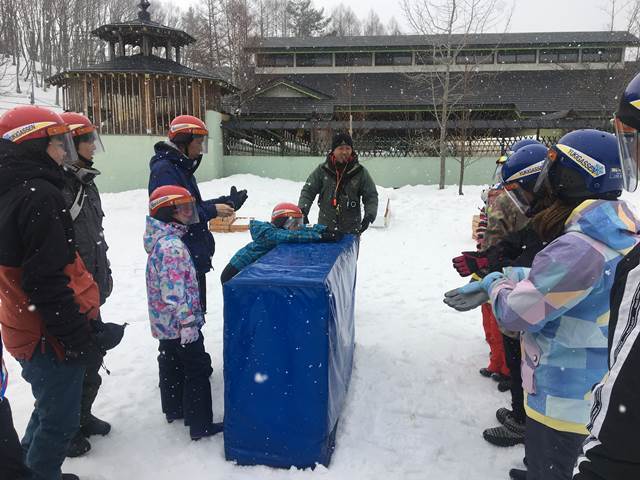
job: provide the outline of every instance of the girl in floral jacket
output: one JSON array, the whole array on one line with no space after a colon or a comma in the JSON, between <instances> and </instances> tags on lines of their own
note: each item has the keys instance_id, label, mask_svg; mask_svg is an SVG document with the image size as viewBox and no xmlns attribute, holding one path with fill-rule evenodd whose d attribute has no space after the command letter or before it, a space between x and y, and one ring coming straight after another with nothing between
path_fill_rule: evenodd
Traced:
<instances>
[{"instance_id":1,"label":"girl in floral jacket","mask_svg":"<svg viewBox=\"0 0 640 480\"><path fill-rule=\"evenodd\" d=\"M222 430L222 423L213 423L211 395L209 377L212 373L211 358L205 351L201 329L204 323L196 272L190 253L181 239L187 232L188 225L199 221L194 199L186 188L175 186L162 186L153 191L150 198L144 243L145 249L149 255L146 272L148 304L152 335L159 340L159 354L158 359L162 410L169 423L181 418L189 427L192 440L214 435Z\"/></svg>"}]
</instances>

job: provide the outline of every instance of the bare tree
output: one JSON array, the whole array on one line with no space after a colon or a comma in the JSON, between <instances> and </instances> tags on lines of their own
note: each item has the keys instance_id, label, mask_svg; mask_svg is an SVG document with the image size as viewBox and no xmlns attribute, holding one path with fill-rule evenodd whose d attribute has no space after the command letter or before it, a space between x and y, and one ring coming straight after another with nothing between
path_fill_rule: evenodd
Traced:
<instances>
[{"instance_id":1,"label":"bare tree","mask_svg":"<svg viewBox=\"0 0 640 480\"><path fill-rule=\"evenodd\" d=\"M502 23L507 30L511 14L505 15L503 3L499 0L402 0L402 7L408 22L416 33L427 36L431 45L428 50L421 54L424 63L430 63L438 66L434 71L415 75L412 78L423 86L433 104L433 113L438 125L440 166L439 189L445 188L446 159L449 152L447 146L447 136L450 121L457 107L463 100L465 94L461 90L466 76L456 72L456 59L472 45L474 35L494 30ZM482 55L478 56L463 63L483 62Z\"/></svg>"},{"instance_id":2,"label":"bare tree","mask_svg":"<svg viewBox=\"0 0 640 480\"><path fill-rule=\"evenodd\" d=\"M386 35L386 28L375 11L372 8L364 22L363 27L363 34L367 36Z\"/></svg>"},{"instance_id":3,"label":"bare tree","mask_svg":"<svg viewBox=\"0 0 640 480\"><path fill-rule=\"evenodd\" d=\"M331 11L331 23L329 29L331 33L337 36L357 36L361 34L362 28L361 22L355 13L351 8L341 3Z\"/></svg>"},{"instance_id":4,"label":"bare tree","mask_svg":"<svg viewBox=\"0 0 640 480\"><path fill-rule=\"evenodd\" d=\"M388 33L388 35L396 36L401 35L403 35L403 32L396 18L395 17L391 17L387 25L386 29Z\"/></svg>"}]
</instances>

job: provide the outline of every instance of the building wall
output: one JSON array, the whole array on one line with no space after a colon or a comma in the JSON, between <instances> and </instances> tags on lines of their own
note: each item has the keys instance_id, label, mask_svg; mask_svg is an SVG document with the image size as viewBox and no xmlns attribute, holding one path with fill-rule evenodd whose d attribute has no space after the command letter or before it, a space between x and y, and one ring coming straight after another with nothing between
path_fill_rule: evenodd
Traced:
<instances>
[{"instance_id":1,"label":"building wall","mask_svg":"<svg viewBox=\"0 0 640 480\"><path fill-rule=\"evenodd\" d=\"M368 170L378 185L386 187L399 187L407 185L430 184L437 184L439 179L440 159L429 157L376 157L374 158L360 158L361 162ZM224 176L246 173L273 178L282 178L297 181L304 181L315 167L324 161L324 157L288 157L266 156L224 156L223 160L224 164ZM490 157L479 157L472 160L465 170L465 185L484 185L490 182L494 172L496 158ZM448 158L446 164L446 184L458 184L460 164L456 159Z\"/></svg>"}]
</instances>

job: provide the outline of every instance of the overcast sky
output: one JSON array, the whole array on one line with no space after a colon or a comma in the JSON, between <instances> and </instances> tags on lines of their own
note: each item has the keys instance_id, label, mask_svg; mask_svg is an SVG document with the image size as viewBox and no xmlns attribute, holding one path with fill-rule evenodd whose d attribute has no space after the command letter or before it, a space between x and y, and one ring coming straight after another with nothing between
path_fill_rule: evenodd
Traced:
<instances>
[{"instance_id":1,"label":"overcast sky","mask_svg":"<svg viewBox=\"0 0 640 480\"><path fill-rule=\"evenodd\" d=\"M539 31L571 31L600 30L607 29L608 19L602 8L609 4L612 0L515 0L515 9L511 24L510 32ZM325 14L329 14L332 8L341 3L351 6L360 18L364 19L372 7L378 14L385 24L393 15L403 27L408 30L403 15L399 0L314 0L314 4L318 7L324 7ZM620 14L616 28L625 29L626 20ZM197 4L201 0L185 0L189 4ZM511 0L503 0L506 5L511 5ZM167 0L179 4L183 4L178 0ZM626 0L618 0L618 3L626 3Z\"/></svg>"}]
</instances>

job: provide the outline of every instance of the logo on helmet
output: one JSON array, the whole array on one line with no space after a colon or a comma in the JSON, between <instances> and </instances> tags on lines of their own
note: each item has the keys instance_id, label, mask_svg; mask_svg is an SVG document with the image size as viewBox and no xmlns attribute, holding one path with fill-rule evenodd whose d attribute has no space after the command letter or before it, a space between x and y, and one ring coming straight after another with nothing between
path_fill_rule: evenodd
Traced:
<instances>
[{"instance_id":1,"label":"logo on helmet","mask_svg":"<svg viewBox=\"0 0 640 480\"><path fill-rule=\"evenodd\" d=\"M600 177L606 173L606 169L604 165L591 157L581 152L563 144L557 144L556 147L593 177Z\"/></svg>"},{"instance_id":2,"label":"logo on helmet","mask_svg":"<svg viewBox=\"0 0 640 480\"><path fill-rule=\"evenodd\" d=\"M16 143L22 138L29 134L42 129L57 124L54 122L37 122L18 127L5 133L2 138L10 141Z\"/></svg>"},{"instance_id":3,"label":"logo on helmet","mask_svg":"<svg viewBox=\"0 0 640 480\"><path fill-rule=\"evenodd\" d=\"M543 160L524 169L516 173L506 180L506 182L512 182L523 178L527 176L540 173L543 167L545 161Z\"/></svg>"}]
</instances>

